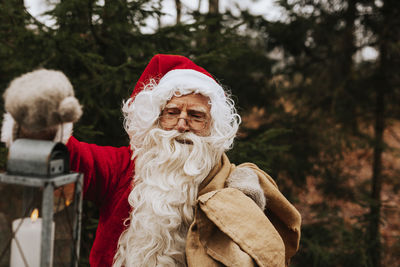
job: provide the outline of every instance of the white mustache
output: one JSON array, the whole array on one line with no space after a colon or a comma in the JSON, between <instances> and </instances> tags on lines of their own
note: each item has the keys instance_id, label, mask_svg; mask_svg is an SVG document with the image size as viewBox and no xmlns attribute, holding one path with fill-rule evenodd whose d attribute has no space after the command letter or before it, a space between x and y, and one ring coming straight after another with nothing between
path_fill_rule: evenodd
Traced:
<instances>
[{"instance_id":1,"label":"white mustache","mask_svg":"<svg viewBox=\"0 0 400 267\"><path fill-rule=\"evenodd\" d=\"M178 136L174 138L174 140L182 144L191 145L193 145L193 142L191 133L183 133Z\"/></svg>"}]
</instances>

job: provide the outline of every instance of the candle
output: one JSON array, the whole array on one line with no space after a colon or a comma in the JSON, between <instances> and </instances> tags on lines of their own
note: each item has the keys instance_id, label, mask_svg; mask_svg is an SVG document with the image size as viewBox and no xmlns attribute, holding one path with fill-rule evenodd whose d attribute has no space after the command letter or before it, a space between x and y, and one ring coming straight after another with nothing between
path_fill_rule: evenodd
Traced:
<instances>
[{"instance_id":1,"label":"candle","mask_svg":"<svg viewBox=\"0 0 400 267\"><path fill-rule=\"evenodd\" d=\"M24 258L29 267L39 267L40 263L42 220L41 218L38 218L38 212L36 208L32 213L31 218L23 218L17 219L12 222L12 229L15 235L12 241L11 248L11 252L10 267L16 267L25 266ZM54 230L55 226L53 221L52 226L52 231L51 238L52 242L51 247L51 255L53 254L53 250ZM16 239L19 243L17 245Z\"/></svg>"}]
</instances>

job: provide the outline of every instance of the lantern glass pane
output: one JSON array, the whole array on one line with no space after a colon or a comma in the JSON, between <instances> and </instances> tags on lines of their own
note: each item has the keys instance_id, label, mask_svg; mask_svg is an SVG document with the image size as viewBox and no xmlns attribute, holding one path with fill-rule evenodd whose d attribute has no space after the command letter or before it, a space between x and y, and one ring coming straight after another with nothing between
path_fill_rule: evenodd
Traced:
<instances>
[{"instance_id":1,"label":"lantern glass pane","mask_svg":"<svg viewBox=\"0 0 400 267\"><path fill-rule=\"evenodd\" d=\"M79 190L75 190L76 186L76 182L52 188L54 192L48 199L44 198L44 187L39 186L37 187L11 184L1 181L0 184L0 267L11 266L15 259L11 260L11 257L21 257L21 249L25 255L21 258L28 258L36 253L40 259L41 238L42 236L41 230L34 229L43 222L43 215L53 213L53 231L48 233L52 241L51 248L52 252L47 252L51 255L53 266L75 266L78 258L79 238L77 238L80 233L78 227L80 212L79 206L81 201ZM39 211L37 221L33 222L30 217L35 210ZM29 266L37 266L30 261ZM40 234L36 233L30 233L30 232L40 231ZM46 207L52 210L45 211ZM27 252L23 250L29 247ZM17 256L15 250L19 251ZM47 202L47 206L42 204ZM26 226L25 222L30 222Z\"/></svg>"}]
</instances>

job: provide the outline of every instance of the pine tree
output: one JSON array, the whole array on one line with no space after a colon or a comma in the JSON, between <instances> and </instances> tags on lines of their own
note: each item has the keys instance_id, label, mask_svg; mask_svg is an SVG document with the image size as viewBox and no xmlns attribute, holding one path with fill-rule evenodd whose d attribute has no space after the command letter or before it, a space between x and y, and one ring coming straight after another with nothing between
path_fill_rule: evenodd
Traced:
<instances>
[{"instance_id":1,"label":"pine tree","mask_svg":"<svg viewBox=\"0 0 400 267\"><path fill-rule=\"evenodd\" d=\"M382 260L380 225L382 220L381 207L381 195L384 167L382 157L387 147L382 136L390 119L399 119L398 106L399 91L398 86L398 68L395 63L399 61L398 30L398 23L394 16L399 13L399 4L392 1L364 1L349 0L345 1L280 1L281 6L286 8L288 15L288 21L267 24L269 42L273 45L278 45L285 53L286 64L281 72L291 83L286 95L296 112L296 124L303 123L312 131L318 131L318 136L313 140L317 145L317 164L321 181L319 185L326 197L330 196L356 202L355 196L361 196L367 200L362 204L370 207L364 225L364 218L358 217L358 225L353 225L352 235L358 235L361 230L363 242L358 247L361 251L341 251L340 257L328 258L321 248L327 244L317 243L316 247L311 246L316 240L313 231L307 231L303 239L309 241L307 251L303 250L302 257L309 257L313 253L318 266L353 266L345 255L348 253L364 255L357 266L381 266ZM369 194L354 187L347 191L349 178L340 168L340 162L345 154L358 149L372 150L373 154L371 167L372 171ZM379 52L379 59L374 62L357 62L353 59L364 46L374 46ZM327 205L323 205L320 220L327 216ZM332 229L334 219L329 225L323 225L322 229ZM333 218L340 219L336 211L331 209ZM367 130L370 126L374 129L372 134ZM358 33L367 33L366 38ZM389 28L395 31L384 30ZM388 51L392 56L387 56Z\"/></svg>"}]
</instances>

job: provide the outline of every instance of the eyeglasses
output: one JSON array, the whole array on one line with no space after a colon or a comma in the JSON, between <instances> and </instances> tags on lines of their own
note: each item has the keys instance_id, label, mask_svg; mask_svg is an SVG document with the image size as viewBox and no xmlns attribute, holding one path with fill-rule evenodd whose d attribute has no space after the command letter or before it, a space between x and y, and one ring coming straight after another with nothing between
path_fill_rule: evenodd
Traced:
<instances>
[{"instance_id":1,"label":"eyeglasses","mask_svg":"<svg viewBox=\"0 0 400 267\"><path fill-rule=\"evenodd\" d=\"M208 120L207 118L200 115L194 114L188 114L188 118L184 118L180 117L180 112L172 112L166 111L164 110L160 116L160 123L161 123L163 127L170 128L176 126L180 119L181 119L185 120L189 127L191 129L195 131L200 131L206 128L207 122L208 124Z\"/></svg>"}]
</instances>

